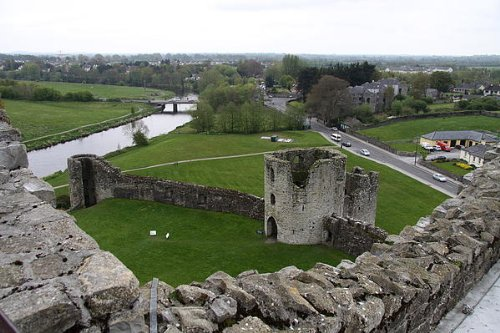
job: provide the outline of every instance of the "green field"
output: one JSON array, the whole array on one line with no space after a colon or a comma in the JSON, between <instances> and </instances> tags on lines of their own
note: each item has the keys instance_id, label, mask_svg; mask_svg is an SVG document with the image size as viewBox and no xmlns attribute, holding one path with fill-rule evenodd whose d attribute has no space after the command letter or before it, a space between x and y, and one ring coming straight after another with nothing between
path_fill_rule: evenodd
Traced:
<instances>
[{"instance_id":1,"label":"green field","mask_svg":"<svg viewBox=\"0 0 500 333\"><path fill-rule=\"evenodd\" d=\"M454 116L454 117L419 119L417 120L403 121L387 125L359 131L361 134L375 138L392 146L392 147L401 151L415 151L415 139L421 135L435 131L466 130L485 130L500 134L500 118L496 118L483 116Z\"/></svg>"},{"instance_id":2,"label":"green field","mask_svg":"<svg viewBox=\"0 0 500 333\"><path fill-rule=\"evenodd\" d=\"M93 94L94 98L117 99L156 99L171 98L176 95L172 92L163 90L148 88L124 86L97 84L71 83L61 82L53 82L39 81L35 82L31 81L21 81L30 84L36 84L37 86L51 88L59 91L63 94L70 92L88 91Z\"/></svg>"},{"instance_id":3,"label":"green field","mask_svg":"<svg viewBox=\"0 0 500 333\"><path fill-rule=\"evenodd\" d=\"M157 203L114 199L105 201L93 207L73 212L80 226L90 235L95 238L103 249L110 251L131 268L143 284L155 276L174 285L203 279L219 269L234 275L248 269L255 268L262 272L274 271L291 264L306 269L318 262L324 262L335 265L345 255L324 246L293 246L282 244L268 244L256 231L263 228L260 222L234 215L181 208ZM316 132L299 131L279 133L281 137L289 137L295 140L294 144L275 143L260 139L260 135L224 135L170 134L154 139L150 146L130 148L110 158L112 163L124 169L160 163L197 158L269 151L295 146L318 146L330 144ZM380 172L380 186L376 224L392 233L398 233L405 225L415 224L419 217L430 214L434 207L448 197L441 193L389 168L348 153L348 169L355 165ZM148 175L234 189L263 196L263 155L253 156L183 163L133 172L142 175ZM53 184L67 183L66 174L58 174L48 181ZM150 229L157 230L159 237L148 237ZM167 232L172 236L168 241L163 237Z\"/></svg>"},{"instance_id":4,"label":"green field","mask_svg":"<svg viewBox=\"0 0 500 333\"><path fill-rule=\"evenodd\" d=\"M432 104L428 105L429 109L433 112L452 112L456 110L454 108L455 104L453 103L439 103L435 104Z\"/></svg>"},{"instance_id":5,"label":"green field","mask_svg":"<svg viewBox=\"0 0 500 333\"><path fill-rule=\"evenodd\" d=\"M110 199L90 208L73 212L79 226L96 239L102 249L110 251L132 270L142 284L156 277L174 286L189 283L194 280L201 281L216 271L221 270L234 276L245 270L256 269L261 273L272 272L289 265L294 265L303 269L308 269L318 262L335 265L345 258L354 259L349 256L325 246L297 246L278 243L266 243L264 237L255 231L262 230L262 222L231 214L211 212L177 207L160 203L119 199ZM150 237L148 230L157 230L158 237ZM164 238L167 232L171 235L169 239Z\"/></svg>"},{"instance_id":6,"label":"green field","mask_svg":"<svg viewBox=\"0 0 500 333\"><path fill-rule=\"evenodd\" d=\"M137 110L151 110L146 104L138 103L98 102L36 102L26 101L4 100L7 113L11 121L13 127L17 128L22 132L23 141L29 140L65 131L82 126L105 121L115 118L125 116L131 116L131 108L133 107ZM55 141L63 141L67 138L78 137L83 133L96 131L94 129L88 128L54 138ZM102 125L101 127L109 127L110 123L106 126Z\"/></svg>"}]
</instances>

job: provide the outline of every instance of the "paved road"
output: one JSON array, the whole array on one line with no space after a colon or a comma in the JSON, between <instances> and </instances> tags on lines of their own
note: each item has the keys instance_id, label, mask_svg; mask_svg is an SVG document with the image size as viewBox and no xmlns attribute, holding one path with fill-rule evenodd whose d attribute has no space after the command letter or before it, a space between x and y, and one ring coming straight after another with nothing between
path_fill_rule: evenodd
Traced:
<instances>
[{"instance_id":1,"label":"paved road","mask_svg":"<svg viewBox=\"0 0 500 333\"><path fill-rule=\"evenodd\" d=\"M414 165L414 158L407 158L401 157L372 145L346 133L340 132L342 136L343 141L349 141L352 143L352 147L344 147L342 148L359 155L359 150L366 147L370 152L370 157L367 158L388 166L401 172L452 197L457 194L460 184L449 179L447 182L440 182L433 179L432 175L434 172L418 165ZM321 133L331 141L330 136L333 130L314 120L311 123L312 129ZM340 143L333 142L338 145Z\"/></svg>"}]
</instances>

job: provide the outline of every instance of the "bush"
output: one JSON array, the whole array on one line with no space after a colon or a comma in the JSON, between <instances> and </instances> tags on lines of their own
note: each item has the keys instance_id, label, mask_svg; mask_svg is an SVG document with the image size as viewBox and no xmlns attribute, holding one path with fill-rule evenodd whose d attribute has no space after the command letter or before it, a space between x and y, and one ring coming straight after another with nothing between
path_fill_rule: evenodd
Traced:
<instances>
[{"instance_id":1,"label":"bush","mask_svg":"<svg viewBox=\"0 0 500 333\"><path fill-rule=\"evenodd\" d=\"M77 92L69 92L64 95L64 100L69 101L89 102L94 100L94 98L91 92L87 91L81 91Z\"/></svg>"},{"instance_id":2,"label":"bush","mask_svg":"<svg viewBox=\"0 0 500 333\"><path fill-rule=\"evenodd\" d=\"M62 94L57 90L51 88L39 87L35 87L32 99L36 101L58 101L62 99Z\"/></svg>"},{"instance_id":3,"label":"bush","mask_svg":"<svg viewBox=\"0 0 500 333\"><path fill-rule=\"evenodd\" d=\"M133 135L133 141L135 145L140 146L147 146L149 143L149 141L146 135L141 131L135 131Z\"/></svg>"},{"instance_id":4,"label":"bush","mask_svg":"<svg viewBox=\"0 0 500 333\"><path fill-rule=\"evenodd\" d=\"M465 170L469 170L473 169L473 166L470 165L466 163L461 162L457 162L456 164L455 162L455 165Z\"/></svg>"}]
</instances>

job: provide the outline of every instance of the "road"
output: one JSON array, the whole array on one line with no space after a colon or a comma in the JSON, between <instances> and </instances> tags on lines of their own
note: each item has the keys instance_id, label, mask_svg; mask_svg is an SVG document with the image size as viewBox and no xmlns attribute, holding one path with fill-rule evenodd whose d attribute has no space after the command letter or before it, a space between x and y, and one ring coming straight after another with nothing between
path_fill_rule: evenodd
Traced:
<instances>
[{"instance_id":1,"label":"road","mask_svg":"<svg viewBox=\"0 0 500 333\"><path fill-rule=\"evenodd\" d=\"M450 196L455 196L458 192L460 185L459 183L449 179L445 182L440 182L432 178L433 171L427 169L419 165L414 165L414 158L401 157L363 141L351 135L341 132L338 133L342 135L342 141L349 141L353 145L350 147L341 147L344 149L361 156L358 150L365 148L371 152L369 157L362 156L364 157L388 166L405 174ZM335 144L339 145L341 144L330 139L330 135L333 131L315 120L312 120L311 125L312 130L319 132L325 136L329 140Z\"/></svg>"}]
</instances>

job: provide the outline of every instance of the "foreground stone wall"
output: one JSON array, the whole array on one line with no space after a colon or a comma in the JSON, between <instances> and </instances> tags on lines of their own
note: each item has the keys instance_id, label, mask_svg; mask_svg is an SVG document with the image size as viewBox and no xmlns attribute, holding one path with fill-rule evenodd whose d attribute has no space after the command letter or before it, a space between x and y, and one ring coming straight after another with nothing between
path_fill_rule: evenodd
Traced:
<instances>
[{"instance_id":1,"label":"foreground stone wall","mask_svg":"<svg viewBox=\"0 0 500 333\"><path fill-rule=\"evenodd\" d=\"M124 326L146 327L144 323L144 317L137 312L129 315L140 303L139 283L134 274L111 254L100 250L96 242L79 228L72 217L65 213L54 209L55 196L52 187L36 177L27 168L27 155L24 146L18 141L21 135L4 121L0 126L1 147L17 147L9 150L9 154L0 154L0 308L20 332L91 332L112 331ZM6 119L6 115L0 109L0 119Z\"/></svg>"},{"instance_id":2,"label":"foreground stone wall","mask_svg":"<svg viewBox=\"0 0 500 333\"><path fill-rule=\"evenodd\" d=\"M107 161L94 155L78 155L68 159L68 167L70 182L70 200L72 209L87 207L108 198L121 198L154 201L185 207L203 209L221 212L229 212L260 220L264 219L264 201L259 197L233 190L224 189L167 180L160 180L156 178L122 174L119 169L110 165Z\"/></svg>"}]
</instances>

